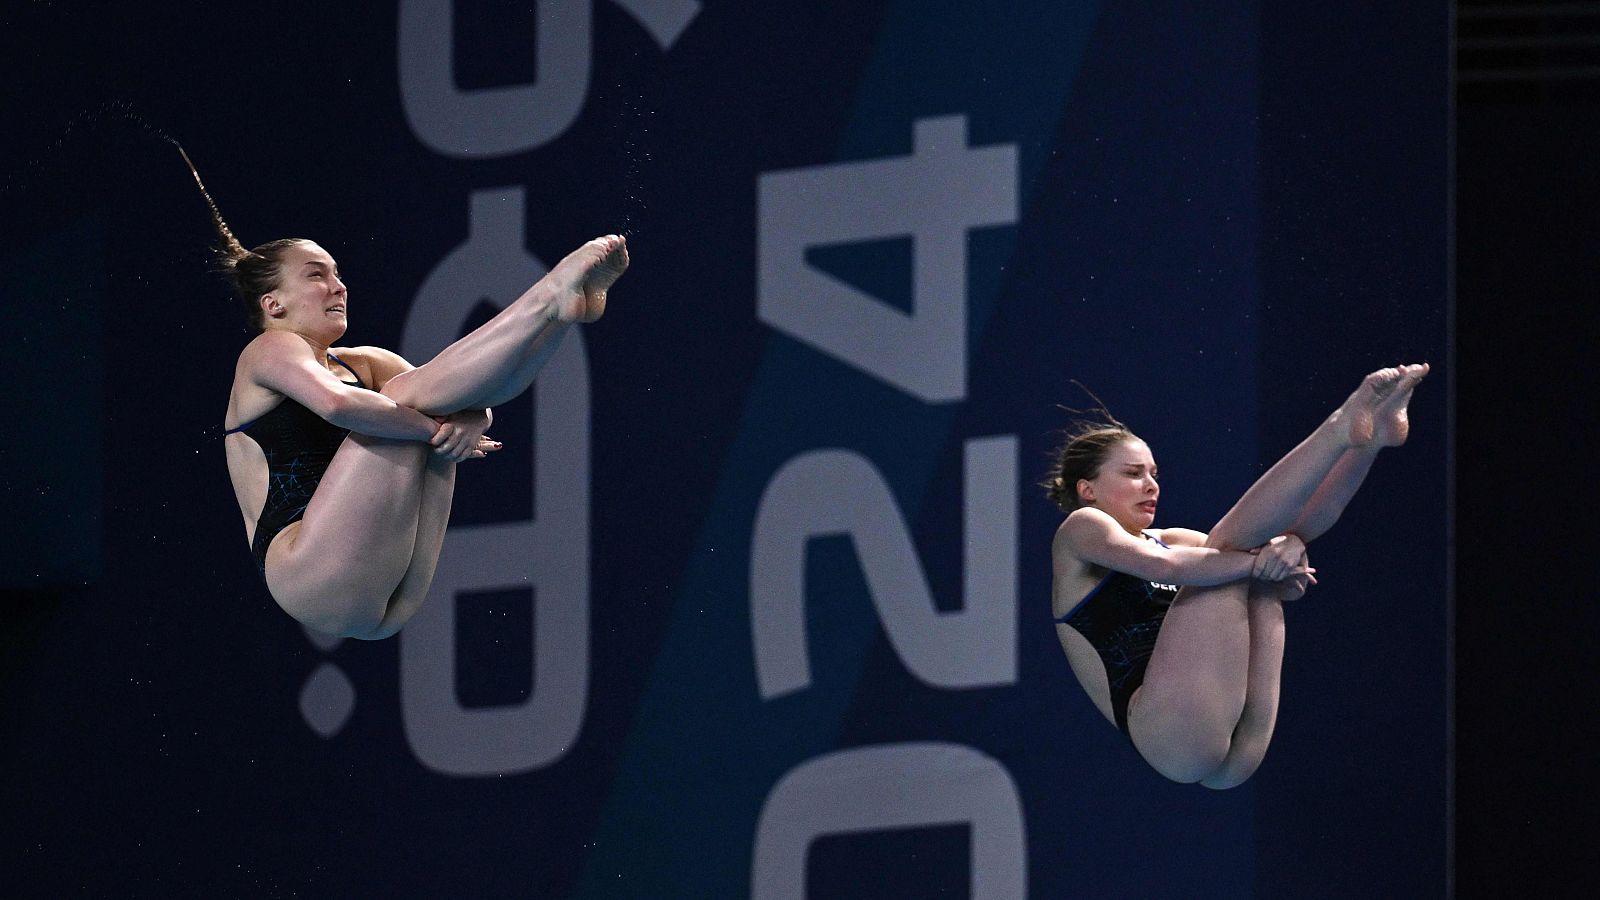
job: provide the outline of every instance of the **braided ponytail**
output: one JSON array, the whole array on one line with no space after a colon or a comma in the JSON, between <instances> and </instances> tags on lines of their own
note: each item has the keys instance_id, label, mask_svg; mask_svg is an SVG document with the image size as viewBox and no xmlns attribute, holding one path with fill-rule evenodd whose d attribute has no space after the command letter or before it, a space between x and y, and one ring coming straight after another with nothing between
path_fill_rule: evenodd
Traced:
<instances>
[{"instance_id":1,"label":"braided ponytail","mask_svg":"<svg viewBox=\"0 0 1600 900\"><path fill-rule=\"evenodd\" d=\"M258 332L265 329L265 316L259 304L260 297L278 288L282 252L289 247L302 243L303 239L280 239L248 251L237 239L222 217L218 208L205 186L196 168L182 147L173 141L188 168L210 211L220 242L216 249L218 270L227 277L243 304L247 320Z\"/></svg>"},{"instance_id":2,"label":"braided ponytail","mask_svg":"<svg viewBox=\"0 0 1600 900\"><path fill-rule=\"evenodd\" d=\"M175 144L190 172L208 207L222 242L219 252L230 258L242 257L248 254L247 250L240 244L223 219L213 199L205 187L196 168L181 145Z\"/></svg>"}]
</instances>

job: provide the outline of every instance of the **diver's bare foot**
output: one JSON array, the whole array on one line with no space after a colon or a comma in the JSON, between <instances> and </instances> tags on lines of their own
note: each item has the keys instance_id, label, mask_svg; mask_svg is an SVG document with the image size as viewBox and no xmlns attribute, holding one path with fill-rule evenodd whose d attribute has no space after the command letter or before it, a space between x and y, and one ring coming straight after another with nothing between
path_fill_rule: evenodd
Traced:
<instances>
[{"instance_id":1,"label":"diver's bare foot","mask_svg":"<svg viewBox=\"0 0 1600 900\"><path fill-rule=\"evenodd\" d=\"M1332 417L1344 430L1345 440L1353 447L1367 446L1377 440L1381 446L1392 446L1405 441L1407 429L1405 406L1413 387L1428 370L1425 365L1383 369L1369 374Z\"/></svg>"},{"instance_id":2,"label":"diver's bare foot","mask_svg":"<svg viewBox=\"0 0 1600 900\"><path fill-rule=\"evenodd\" d=\"M1415 386L1430 372L1428 364L1404 366L1400 368L1401 375L1394 387L1373 411L1374 437L1380 446L1399 446L1407 440L1409 429L1407 407Z\"/></svg>"},{"instance_id":3,"label":"diver's bare foot","mask_svg":"<svg viewBox=\"0 0 1600 900\"><path fill-rule=\"evenodd\" d=\"M629 262L625 238L618 235L609 235L588 242L558 263L544 279L554 294L550 299L552 317L558 321L584 323L593 322L604 314L609 287L625 272Z\"/></svg>"}]
</instances>

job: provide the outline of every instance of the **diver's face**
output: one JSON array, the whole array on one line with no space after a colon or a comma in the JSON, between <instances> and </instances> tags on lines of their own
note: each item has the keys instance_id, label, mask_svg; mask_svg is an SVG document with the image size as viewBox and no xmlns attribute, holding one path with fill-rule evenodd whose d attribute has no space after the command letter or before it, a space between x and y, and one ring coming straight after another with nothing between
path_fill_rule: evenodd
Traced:
<instances>
[{"instance_id":1,"label":"diver's face","mask_svg":"<svg viewBox=\"0 0 1600 900\"><path fill-rule=\"evenodd\" d=\"M315 243L307 241L292 246L283 251L279 267L279 284L273 291L262 297L262 303L269 327L285 328L329 344L344 334L347 327L347 289L339 276L337 264L328 252Z\"/></svg>"},{"instance_id":2,"label":"diver's face","mask_svg":"<svg viewBox=\"0 0 1600 900\"><path fill-rule=\"evenodd\" d=\"M1154 522L1160 490L1157 468L1150 449L1142 440L1132 439L1120 442L1110 449L1096 476L1091 479L1081 479L1076 483L1080 499L1085 503L1107 512L1127 531L1137 535Z\"/></svg>"}]
</instances>

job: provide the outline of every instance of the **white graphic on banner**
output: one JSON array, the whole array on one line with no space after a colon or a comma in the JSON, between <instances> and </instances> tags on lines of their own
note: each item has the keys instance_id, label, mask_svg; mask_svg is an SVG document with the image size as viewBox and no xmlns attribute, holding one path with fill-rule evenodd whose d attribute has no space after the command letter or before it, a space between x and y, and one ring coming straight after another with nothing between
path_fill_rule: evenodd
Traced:
<instances>
[{"instance_id":1,"label":"white graphic on banner","mask_svg":"<svg viewBox=\"0 0 1600 900\"><path fill-rule=\"evenodd\" d=\"M451 775L506 775L546 766L564 756L582 727L588 695L589 631L589 379L582 332L572 329L533 384L535 425L528 439L534 447L533 518L529 521L450 527L428 599L400 634L401 698L405 734L417 758L432 770ZM506 187L471 194L468 240L445 257L422 286L406 322L402 355L414 360L430 358L458 337L473 309L484 299L504 307L548 270L525 250L524 190ZM529 698L520 704L468 709L460 703L456 689L456 602L461 593L523 589L532 590L534 670Z\"/></svg>"},{"instance_id":2,"label":"white graphic on banner","mask_svg":"<svg viewBox=\"0 0 1600 900\"><path fill-rule=\"evenodd\" d=\"M761 174L758 186L758 316L767 324L930 405L967 399L967 241L970 230L1017 221L1017 146L968 147L964 115L917 120L910 156ZM1017 587L1018 473L1015 435L970 439L964 444L963 607L946 613L937 609L907 524L884 477L863 455L846 449L815 449L790 459L771 477L758 506L751 547L750 596L753 652L758 690L765 701L791 695L812 685L805 607L805 556L810 539L834 534L850 536L888 641L906 668L931 688L964 689L1012 685L1018 680ZM772 788L757 825L751 892L757 898L803 898L807 848L820 835L955 824L972 827L971 897L1025 897L1026 859L1022 813L1014 784L1000 762L956 744L900 744L851 749L802 763ZM908 314L807 264L807 249L908 236L912 239L912 309Z\"/></svg>"},{"instance_id":3,"label":"white graphic on banner","mask_svg":"<svg viewBox=\"0 0 1600 900\"><path fill-rule=\"evenodd\" d=\"M979 900L1026 897L1027 879L1024 817L1017 786L999 762L968 747L943 743L909 743L865 747L838 752L807 761L784 776L771 791L759 818L753 851L751 896L757 900L800 900L807 896L805 874L808 848L820 836L948 825L970 826L970 897Z\"/></svg>"},{"instance_id":4,"label":"white graphic on banner","mask_svg":"<svg viewBox=\"0 0 1600 900\"><path fill-rule=\"evenodd\" d=\"M846 534L853 540L872 598L893 648L910 671L931 687L953 689L1013 684L1017 678L1016 567L1017 543L1016 440L1008 436L967 441L965 461L964 609L945 613L937 610L905 522L883 477L864 457L846 450L816 450L792 459L772 477L759 506L752 545L750 586L752 633L757 676L762 697L769 700L809 687L811 680L805 619L805 553L810 538Z\"/></svg>"},{"instance_id":5,"label":"white graphic on banner","mask_svg":"<svg viewBox=\"0 0 1600 900\"><path fill-rule=\"evenodd\" d=\"M592 65L592 0L536 0L537 26L529 41L537 76L532 84L463 90L456 85L453 47L455 26L452 0L399 0L398 72L403 112L412 131L423 144L441 155L462 158L498 157L536 149L565 133L578 117L588 96ZM699 12L700 4L691 0L618 0L665 50L670 47Z\"/></svg>"},{"instance_id":6,"label":"white graphic on banner","mask_svg":"<svg viewBox=\"0 0 1600 900\"><path fill-rule=\"evenodd\" d=\"M325 661L318 665L302 687L299 699L299 708L303 719L319 737L327 739L337 735L348 721L354 709L356 698L355 689L348 676L333 663ZM327 634L308 627L302 627L303 632L312 643L325 653L331 652L343 642L343 638Z\"/></svg>"},{"instance_id":7,"label":"white graphic on banner","mask_svg":"<svg viewBox=\"0 0 1600 900\"><path fill-rule=\"evenodd\" d=\"M514 774L543 768L564 757L583 728L589 687L589 382L582 334L574 334L557 350L535 386L533 519L450 529L429 599L400 636L400 691L404 733L418 761L451 777ZM1016 223L1018 150L1012 145L969 147L964 115L915 121L910 156L762 174L758 186L758 316L767 324L927 403L960 402L967 397L967 239L972 229ZM962 609L938 611L905 521L884 478L864 457L845 449L804 452L774 473L762 498L752 539L751 601L758 688L770 700L811 684L804 619L804 556L810 537L845 533L855 541L875 606L897 654L910 671L932 687L958 689L1013 684L1017 677L1017 445L1013 435L969 439L964 446ZM804 896L806 848L820 835L950 824L970 826L973 897L1023 896L1026 862L1020 801L1004 766L975 750L952 744L897 744L856 749L804 762L773 786L756 827L752 890L757 897ZM593 0L536 0L535 79L520 85L464 91L455 81L453 4L448 0L400 0L397 73L406 121L422 144L445 156L478 160L541 148L570 129L589 97L593 62ZM514 187L471 194L469 237L430 274L408 315L402 353L425 360L455 339L482 298L504 305L546 271L526 250L525 192ZM534 675L527 700L468 709L456 691L457 603L463 594L528 590L533 609ZM805 264L808 248L908 236L912 239L912 310L906 314ZM693 0L618 0L663 48L675 42L700 9ZM307 684L302 713L318 732L340 728L354 703L326 673Z\"/></svg>"},{"instance_id":8,"label":"white graphic on banner","mask_svg":"<svg viewBox=\"0 0 1600 900\"><path fill-rule=\"evenodd\" d=\"M589 379L582 335L575 334L557 349L533 387L536 413L535 518L527 522L450 528L428 600L401 635L401 696L406 736L419 760L438 772L455 775L510 774L547 766L565 754L582 728L588 691L589 633ZM419 142L446 157L489 158L524 152L550 143L571 128L589 95L593 36L591 0L535 0L536 26L528 41L537 72L533 84L461 91L454 77L455 20L452 0L399 0L397 42L398 82L405 119ZM426 360L455 339L479 299L507 303L545 273L546 267L525 250L524 190L518 187L472 193L469 240L446 257L421 289L407 319L402 355ZM521 589L532 592L534 668L530 697L522 704L467 710L455 695L455 604L460 593ZM664 50L676 42L701 9L697 0L617 0ZM346 683L322 673L302 691L303 716L321 734L341 728L355 700Z\"/></svg>"},{"instance_id":9,"label":"white graphic on banner","mask_svg":"<svg viewBox=\"0 0 1600 900\"><path fill-rule=\"evenodd\" d=\"M1016 223L1017 215L1017 149L1013 144L969 149L964 115L917 120L911 156L761 174L758 189L758 313L761 320L926 402L957 401L966 398L967 235L974 228ZM909 236L913 239L913 311L909 315L806 264L804 255L808 247Z\"/></svg>"},{"instance_id":10,"label":"white graphic on banner","mask_svg":"<svg viewBox=\"0 0 1600 900\"><path fill-rule=\"evenodd\" d=\"M702 5L696 0L612 0L618 5L630 13L646 30L663 51L670 49L699 12Z\"/></svg>"}]
</instances>

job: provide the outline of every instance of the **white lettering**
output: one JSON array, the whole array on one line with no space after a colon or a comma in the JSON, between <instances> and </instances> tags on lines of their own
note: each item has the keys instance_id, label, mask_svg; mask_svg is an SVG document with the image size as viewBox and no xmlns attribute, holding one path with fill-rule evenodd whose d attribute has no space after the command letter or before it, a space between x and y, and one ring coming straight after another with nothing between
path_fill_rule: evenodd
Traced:
<instances>
[{"instance_id":1,"label":"white lettering","mask_svg":"<svg viewBox=\"0 0 1600 900\"><path fill-rule=\"evenodd\" d=\"M964 115L917 120L914 131L914 152L911 156L761 174L758 186L758 316L765 322L926 402L956 401L966 398L967 347L966 340L967 232L973 228L1014 223L1017 219L1017 150L1014 145L968 148ZM804 252L810 246L856 242L907 235L913 238L913 311L910 316L805 264Z\"/></svg>"},{"instance_id":2,"label":"white lettering","mask_svg":"<svg viewBox=\"0 0 1600 900\"><path fill-rule=\"evenodd\" d=\"M1017 679L1016 588L1017 517L1015 437L1005 436L968 441L965 458L964 609L952 613L937 610L907 527L884 479L863 456L844 450L815 450L791 459L772 477L760 501L752 540L750 593L753 644L760 694L766 700L807 688L811 680L804 610L804 557L809 539L838 533L852 538L873 600L892 646L910 671L930 686L945 688L967 688L1011 684Z\"/></svg>"},{"instance_id":3,"label":"white lettering","mask_svg":"<svg viewBox=\"0 0 1600 900\"><path fill-rule=\"evenodd\" d=\"M406 737L418 759L432 770L453 775L513 774L545 766L563 757L581 730L587 701L589 649L589 381L583 335L573 332L556 351L534 385L534 519L527 521L450 528L429 598L400 635L402 715ZM457 338L473 308L484 298L503 306L548 270L524 248L524 191L516 187L474 192L471 196L469 235L465 243L448 254L422 286L406 323L403 355L414 360L430 358ZM456 597L460 592L532 589L534 674L529 698L520 704L470 709L461 706L455 690Z\"/></svg>"},{"instance_id":4,"label":"white lettering","mask_svg":"<svg viewBox=\"0 0 1600 900\"><path fill-rule=\"evenodd\" d=\"M977 900L1026 897L1027 880L1024 817L1017 786L998 761L962 745L939 743L905 743L858 748L834 753L805 762L784 776L769 794L758 821L753 851L751 896L757 900L800 900L805 897L806 858L811 843L821 836L955 824L970 825L971 880L969 896Z\"/></svg>"},{"instance_id":5,"label":"white lettering","mask_svg":"<svg viewBox=\"0 0 1600 900\"><path fill-rule=\"evenodd\" d=\"M576 119L587 96L591 65L591 0L535 0L538 11L536 34L531 37L538 74L534 84L463 91L456 86L452 45L454 28L451 0L400 0L398 44L399 83L403 112L412 131L424 145L441 154L464 159L512 155L542 146L564 133Z\"/></svg>"}]
</instances>

